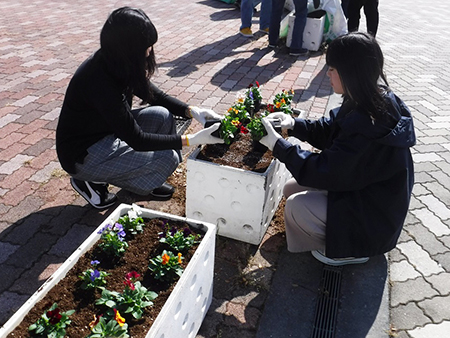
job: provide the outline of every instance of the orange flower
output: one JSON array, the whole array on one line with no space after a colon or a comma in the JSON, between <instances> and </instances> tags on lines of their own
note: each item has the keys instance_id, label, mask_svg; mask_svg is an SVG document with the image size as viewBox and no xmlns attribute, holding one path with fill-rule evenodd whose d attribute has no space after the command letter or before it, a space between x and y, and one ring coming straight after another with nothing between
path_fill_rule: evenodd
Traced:
<instances>
[{"instance_id":1,"label":"orange flower","mask_svg":"<svg viewBox=\"0 0 450 338\"><path fill-rule=\"evenodd\" d=\"M281 101L282 104L285 104L286 102L284 98L282 98Z\"/></svg>"},{"instance_id":2,"label":"orange flower","mask_svg":"<svg viewBox=\"0 0 450 338\"><path fill-rule=\"evenodd\" d=\"M98 318L96 315L93 315L93 319L94 317L93 321L89 323L89 327L92 329L98 324L100 319L102 316L101 314Z\"/></svg>"},{"instance_id":3,"label":"orange flower","mask_svg":"<svg viewBox=\"0 0 450 338\"><path fill-rule=\"evenodd\" d=\"M276 108L280 108L281 106L281 102L277 102L276 104Z\"/></svg>"},{"instance_id":4,"label":"orange flower","mask_svg":"<svg viewBox=\"0 0 450 338\"><path fill-rule=\"evenodd\" d=\"M162 264L165 265L169 262L170 258L170 256L166 254L163 254L162 259Z\"/></svg>"},{"instance_id":5,"label":"orange flower","mask_svg":"<svg viewBox=\"0 0 450 338\"><path fill-rule=\"evenodd\" d=\"M121 327L125 324L125 320L120 314L118 310L114 309L115 315L115 319L116 321L119 325Z\"/></svg>"},{"instance_id":6,"label":"orange flower","mask_svg":"<svg viewBox=\"0 0 450 338\"><path fill-rule=\"evenodd\" d=\"M178 263L181 264L182 262L182 254L180 253L178 253Z\"/></svg>"}]
</instances>

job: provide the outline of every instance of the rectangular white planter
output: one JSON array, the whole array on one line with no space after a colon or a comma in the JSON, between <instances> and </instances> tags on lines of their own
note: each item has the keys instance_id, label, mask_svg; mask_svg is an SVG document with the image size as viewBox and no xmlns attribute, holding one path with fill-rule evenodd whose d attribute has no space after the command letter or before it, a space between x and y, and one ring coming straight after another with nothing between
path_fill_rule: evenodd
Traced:
<instances>
[{"instance_id":1,"label":"rectangular white planter","mask_svg":"<svg viewBox=\"0 0 450 338\"><path fill-rule=\"evenodd\" d=\"M186 216L192 218L212 223L217 225L219 235L257 245L261 242L282 197L282 190L286 182L291 176L284 164L275 159L264 173L258 173L246 170L215 164L211 162L200 160L196 158L201 148L197 148L187 159Z\"/></svg>"},{"instance_id":2,"label":"rectangular white planter","mask_svg":"<svg viewBox=\"0 0 450 338\"><path fill-rule=\"evenodd\" d=\"M306 23L303 35L303 42L302 47L311 51L317 51L322 43L324 28L325 19L325 15L320 18L309 18L308 16ZM295 14L291 12L288 16L288 33L286 42L286 46L291 47L293 28L294 26Z\"/></svg>"},{"instance_id":3,"label":"rectangular white planter","mask_svg":"<svg viewBox=\"0 0 450 338\"><path fill-rule=\"evenodd\" d=\"M176 221L183 221L195 228L205 231L204 237L178 282L146 336L146 338L191 338L195 337L212 301L216 229L216 225L143 208L141 218L163 218ZM92 247L100 238L99 231L112 221L116 221L131 209L131 205L121 204L80 246L57 270L0 329L0 337L5 337L19 325L25 316L35 304L43 298L67 273L76 263L80 257Z\"/></svg>"}]
</instances>

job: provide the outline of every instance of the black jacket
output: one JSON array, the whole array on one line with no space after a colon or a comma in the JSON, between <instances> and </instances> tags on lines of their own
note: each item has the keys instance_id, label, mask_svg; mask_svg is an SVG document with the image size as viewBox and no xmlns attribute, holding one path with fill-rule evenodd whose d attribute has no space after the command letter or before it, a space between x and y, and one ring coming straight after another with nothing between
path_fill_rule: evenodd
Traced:
<instances>
[{"instance_id":1,"label":"black jacket","mask_svg":"<svg viewBox=\"0 0 450 338\"><path fill-rule=\"evenodd\" d=\"M132 95L126 95L126 88L107 71L106 63L99 50L82 64L75 73L68 86L59 118L56 134L56 150L62 167L69 173L75 173L75 162L82 163L84 158L87 154L87 149L105 136L112 134L124 141L136 151L149 151L182 148L181 135L164 135L145 133L136 122L131 113ZM151 90L153 94L151 98L144 92L138 88L132 93L154 106L163 106L175 115L184 116L188 107L186 104L168 95L150 83Z\"/></svg>"},{"instance_id":2,"label":"black jacket","mask_svg":"<svg viewBox=\"0 0 450 338\"><path fill-rule=\"evenodd\" d=\"M415 135L412 117L406 105L390 91L386 95L387 108L397 122L389 123L374 123L368 115L355 109L335 109L330 112L330 117L312 121L297 119L292 135L320 149L321 153L307 151L282 139L277 142L274 148L274 156L284 163L300 185L321 189L328 191L328 201L326 235L326 255L331 258L372 256L389 251L395 247L407 213L414 180L413 162L409 148L415 144Z\"/></svg>"}]
</instances>

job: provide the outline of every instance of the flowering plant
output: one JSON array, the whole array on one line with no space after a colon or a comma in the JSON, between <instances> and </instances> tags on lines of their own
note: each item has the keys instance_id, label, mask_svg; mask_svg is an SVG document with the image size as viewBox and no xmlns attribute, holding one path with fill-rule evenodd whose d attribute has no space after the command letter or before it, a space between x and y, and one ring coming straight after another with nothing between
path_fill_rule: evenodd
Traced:
<instances>
[{"instance_id":1,"label":"flowering plant","mask_svg":"<svg viewBox=\"0 0 450 338\"><path fill-rule=\"evenodd\" d=\"M171 227L167 222L163 222L163 231L159 233L161 243L165 243L170 246L174 250L180 252L184 252L191 248L194 244L198 242L200 235L193 234L189 227L185 227L182 231L173 226Z\"/></svg>"},{"instance_id":2,"label":"flowering plant","mask_svg":"<svg viewBox=\"0 0 450 338\"><path fill-rule=\"evenodd\" d=\"M128 244L125 239L126 234L123 227L120 223L116 223L113 225L108 224L98 232L101 234L101 241L98 246L106 253L115 255L120 257L124 253L128 247Z\"/></svg>"},{"instance_id":3,"label":"flowering plant","mask_svg":"<svg viewBox=\"0 0 450 338\"><path fill-rule=\"evenodd\" d=\"M112 337L125 338L129 338L128 331L128 324L125 323L125 319L121 316L118 310L114 309L114 316L108 319L102 315L98 316L98 317L94 315L94 319L89 325L91 329L91 333L87 338L108 338Z\"/></svg>"},{"instance_id":4,"label":"flowering plant","mask_svg":"<svg viewBox=\"0 0 450 338\"><path fill-rule=\"evenodd\" d=\"M58 307L57 303L54 303L35 323L29 326L28 330L35 333L36 335L43 336L51 338L55 338L64 337L66 332L65 328L72 322L68 318L76 311L74 310L67 311L62 313Z\"/></svg>"},{"instance_id":5,"label":"flowering plant","mask_svg":"<svg viewBox=\"0 0 450 338\"><path fill-rule=\"evenodd\" d=\"M154 274L155 279L160 279L169 282L173 281L176 278L181 276L183 272L183 268L181 266L182 260L183 258L181 252L176 256L170 251L164 250L162 254L150 260L149 266L149 270Z\"/></svg>"},{"instance_id":6,"label":"flowering plant","mask_svg":"<svg viewBox=\"0 0 450 338\"><path fill-rule=\"evenodd\" d=\"M251 83L245 93L245 98L244 103L248 112L253 116L255 112L259 110L262 99L261 91L260 89L260 85L258 81L255 81L255 85Z\"/></svg>"},{"instance_id":7,"label":"flowering plant","mask_svg":"<svg viewBox=\"0 0 450 338\"><path fill-rule=\"evenodd\" d=\"M134 234L141 233L143 230L144 224L144 220L140 216L142 213L139 206L132 204L132 206L128 213L120 218L119 218L117 222L123 226L124 230L131 234L136 235Z\"/></svg>"},{"instance_id":8,"label":"flowering plant","mask_svg":"<svg viewBox=\"0 0 450 338\"><path fill-rule=\"evenodd\" d=\"M272 104L267 105L262 113L254 114L259 110L262 98L259 84L256 80L256 85L250 84L244 95L238 95L236 102L228 109L225 117L221 120L221 124L219 128L219 135L225 142L229 146L237 133L250 133L253 140L258 141L267 134L265 128L260 120L270 113L276 111L280 111L289 114L293 114L291 104L294 94L294 90L284 90L276 95Z\"/></svg>"},{"instance_id":9,"label":"flowering plant","mask_svg":"<svg viewBox=\"0 0 450 338\"><path fill-rule=\"evenodd\" d=\"M105 277L109 275L108 273L104 271L100 271L96 269L97 265L101 263L97 260L93 260L90 264L94 267L83 272L84 273L78 277L83 281L81 287L83 289L89 289L98 288L102 289L106 284L106 282Z\"/></svg>"},{"instance_id":10,"label":"flowering plant","mask_svg":"<svg viewBox=\"0 0 450 338\"><path fill-rule=\"evenodd\" d=\"M293 90L287 91L289 90L282 90L280 93L276 94L276 95L273 101L273 104L269 104L267 108L269 112L279 111L292 115L293 113L292 109L291 108L291 103L294 95L294 91Z\"/></svg>"},{"instance_id":11,"label":"flowering plant","mask_svg":"<svg viewBox=\"0 0 450 338\"><path fill-rule=\"evenodd\" d=\"M100 298L96 301L96 305L104 305L112 309L118 309L123 313L131 313L135 319L140 319L143 314L143 308L154 305L152 301L158 296L155 292L147 290L139 281L135 280L141 276L137 272L133 271L126 274L124 283L125 287L123 293L121 293L104 289Z\"/></svg>"}]
</instances>

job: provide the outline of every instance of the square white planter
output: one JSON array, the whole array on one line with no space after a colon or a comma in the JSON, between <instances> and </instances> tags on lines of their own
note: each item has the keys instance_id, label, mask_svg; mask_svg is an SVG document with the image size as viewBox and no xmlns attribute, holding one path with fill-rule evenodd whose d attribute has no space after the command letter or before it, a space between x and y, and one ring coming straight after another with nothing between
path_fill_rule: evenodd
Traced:
<instances>
[{"instance_id":1,"label":"square white planter","mask_svg":"<svg viewBox=\"0 0 450 338\"><path fill-rule=\"evenodd\" d=\"M309 18L308 16L306 23L303 35L303 42L302 47L311 51L316 51L319 49L322 42L323 36L325 19L325 15L320 18ZM288 33L286 42L286 46L289 47L291 46L293 30L295 18L295 14L291 12L288 16Z\"/></svg>"},{"instance_id":2,"label":"square white planter","mask_svg":"<svg viewBox=\"0 0 450 338\"><path fill-rule=\"evenodd\" d=\"M147 334L145 338L191 338L195 337L212 301L216 229L215 225L148 209L142 208L141 218L164 218L170 220L186 222L193 227L205 231L202 241L163 307ZM99 230L111 222L117 220L131 209L131 205L121 204L80 246L57 270L0 329L0 337L4 337L16 328L33 306L43 298L67 273L76 263L80 257L90 249L100 238Z\"/></svg>"},{"instance_id":3,"label":"square white planter","mask_svg":"<svg viewBox=\"0 0 450 338\"><path fill-rule=\"evenodd\" d=\"M264 173L259 173L227 166L219 165L211 162L200 160L196 158L201 148L197 148L189 157L187 161L186 215L188 217L212 223L217 225L219 235L257 245L261 242L282 197L282 190L286 182L291 176L284 164L275 159Z\"/></svg>"}]
</instances>

